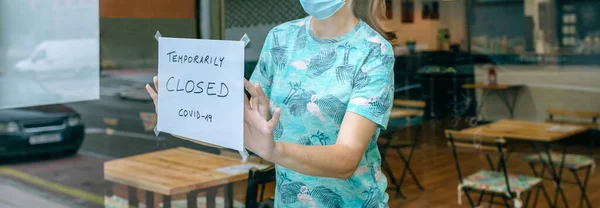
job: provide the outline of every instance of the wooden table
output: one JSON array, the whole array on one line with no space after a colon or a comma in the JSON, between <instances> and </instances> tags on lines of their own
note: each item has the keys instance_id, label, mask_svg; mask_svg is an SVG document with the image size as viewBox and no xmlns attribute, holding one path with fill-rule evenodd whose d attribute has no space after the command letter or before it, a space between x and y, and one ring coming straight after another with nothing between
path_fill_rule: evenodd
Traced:
<instances>
[{"instance_id":1,"label":"wooden table","mask_svg":"<svg viewBox=\"0 0 600 208\"><path fill-rule=\"evenodd\" d=\"M187 194L188 207L197 207L197 194L202 191L207 191L207 207L215 207L215 203L216 191L221 187L225 188L225 207L232 207L233 197L232 183L242 181L248 179L248 171L239 171L230 174L223 171L221 168L232 167L243 165L242 161L222 156L180 147L105 162L104 167L104 177L107 181L129 186L129 192L128 196L130 205L137 206L137 194L136 189L141 189L146 191L146 207L151 208L154 206L154 193L158 193L163 195L163 207L170 207L171 201L171 196ZM112 195L112 186L109 186L107 191L109 195ZM244 164L260 166L252 163L246 163Z\"/></svg>"},{"instance_id":2,"label":"wooden table","mask_svg":"<svg viewBox=\"0 0 600 208\"><path fill-rule=\"evenodd\" d=\"M414 116L423 116L424 112L423 110L404 109L400 108L393 108L391 112L390 111L389 119L397 119L409 117Z\"/></svg>"},{"instance_id":3,"label":"wooden table","mask_svg":"<svg viewBox=\"0 0 600 208\"><path fill-rule=\"evenodd\" d=\"M535 141L544 142L552 142L578 134L588 130L588 128L584 126L572 125L561 125L553 123L546 123L512 120L500 120L492 123L462 130L461 132L477 135L482 135L503 137L507 139L514 139ZM559 126L567 128L573 127L568 131L551 131L548 129Z\"/></svg>"},{"instance_id":4,"label":"wooden table","mask_svg":"<svg viewBox=\"0 0 600 208\"><path fill-rule=\"evenodd\" d=\"M463 84L461 88L468 89L480 89L482 92L482 97L481 102L478 106L477 115L480 115L482 110L484 106L485 101L488 99L490 92L494 92L503 102L509 111L510 118L514 118L514 107L515 107L519 92L519 90L523 85L499 84L472 83L470 84ZM514 91L512 99L509 98L509 93Z\"/></svg>"},{"instance_id":5,"label":"wooden table","mask_svg":"<svg viewBox=\"0 0 600 208\"><path fill-rule=\"evenodd\" d=\"M508 120L501 120L489 124L466 129L465 129L460 132L476 135L482 135L496 137L501 137L507 139L514 139L531 141L531 147L538 155L543 164L548 167L548 169L557 188L555 194L555 199L552 207L556 207L559 193L560 193L566 206L568 207L566 197L561 186L562 176L567 147L567 145L564 145L560 164L557 168L552 159L550 144L556 141L570 137L589 130L589 127L578 125L565 125L553 123L544 123L524 121ZM537 151L536 143L542 143L544 146L543 155L541 151ZM542 158L547 156L547 161Z\"/></svg>"}]
</instances>

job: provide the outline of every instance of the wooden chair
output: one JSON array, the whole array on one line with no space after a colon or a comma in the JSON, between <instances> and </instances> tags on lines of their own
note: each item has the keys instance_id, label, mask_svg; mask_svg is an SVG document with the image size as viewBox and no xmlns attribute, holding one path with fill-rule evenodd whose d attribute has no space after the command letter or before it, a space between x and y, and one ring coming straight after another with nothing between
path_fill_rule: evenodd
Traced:
<instances>
[{"instance_id":1,"label":"wooden chair","mask_svg":"<svg viewBox=\"0 0 600 208\"><path fill-rule=\"evenodd\" d=\"M407 173L409 173L417 186L420 190L424 190L410 165L414 151L420 139L421 128L424 113L423 109L426 105L426 103L422 101L406 100L393 100L394 107L390 115L390 120L386 131L381 132L378 142L382 159L382 166L385 173L389 176L392 183L395 187L396 195L405 198L400 189L401 188ZM403 162L405 167L398 181L396 179L386 159L387 151L394 148ZM414 131L414 137L408 141L401 141L394 136L397 132L412 128ZM409 149L408 157L402 153L401 149Z\"/></svg>"},{"instance_id":2,"label":"wooden chair","mask_svg":"<svg viewBox=\"0 0 600 208\"><path fill-rule=\"evenodd\" d=\"M580 206L581 208L585 201L587 207L592 207L586 193L588 178L595 166L595 161L593 153L595 142L594 143L595 138L590 138L590 151L589 155L573 154L564 154L564 167L570 170L574 176L577 184L580 188L581 193ZM572 124L585 126L592 129L599 127L597 121L600 113L595 112L559 109L547 109L548 119L547 117L547 122L561 124ZM535 175L543 178L546 170L546 165L549 160L548 154L541 153L535 154L526 155L524 159L528 162L530 167ZM551 153L552 163L557 165L561 165L563 154L561 153ZM582 181L578 174L579 170L585 170L585 175ZM535 165L542 164L542 169L538 175ZM561 177L562 173L558 175Z\"/></svg>"},{"instance_id":3,"label":"wooden chair","mask_svg":"<svg viewBox=\"0 0 600 208\"><path fill-rule=\"evenodd\" d=\"M264 200L265 185L269 183L275 182L276 174L274 165L262 170L254 168L250 169L247 183L246 198L245 207L249 208L264 207L269 207L264 205L267 204L272 203L273 199L272 198ZM259 188L260 190L260 199L259 196Z\"/></svg>"},{"instance_id":4,"label":"wooden chair","mask_svg":"<svg viewBox=\"0 0 600 208\"><path fill-rule=\"evenodd\" d=\"M464 192L468 200L471 207L480 206L484 195L491 195L490 204L493 203L494 197L498 196L502 198L506 207L510 207L508 200L512 200L515 208L523 207L521 196L522 193L527 193L524 207L527 207L533 190L536 189L535 197L533 206L536 206L539 195L539 191L542 190L547 201L550 205L550 199L547 192L542 183L542 178L522 175L508 174L505 159L506 148L505 139L496 137L480 136L476 136L446 129L445 133L454 158L459 180L458 191L458 203L462 205L462 192ZM461 168L458 157L457 149L474 149L478 151L485 152L490 169L482 169L475 173L463 178ZM498 156L498 165L494 166L489 153L496 153ZM479 193L480 195L476 205L470 195L471 192Z\"/></svg>"},{"instance_id":5,"label":"wooden chair","mask_svg":"<svg viewBox=\"0 0 600 208\"><path fill-rule=\"evenodd\" d=\"M547 122L562 124L572 124L585 126L589 128L599 128L597 121L600 116L600 112L584 111L575 110L557 109L547 109L547 116L548 114Z\"/></svg>"}]
</instances>

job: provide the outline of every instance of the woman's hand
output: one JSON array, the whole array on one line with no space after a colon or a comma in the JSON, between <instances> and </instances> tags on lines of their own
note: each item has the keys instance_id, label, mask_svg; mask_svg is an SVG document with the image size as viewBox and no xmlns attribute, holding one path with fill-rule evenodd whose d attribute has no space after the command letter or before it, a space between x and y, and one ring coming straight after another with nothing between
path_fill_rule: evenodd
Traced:
<instances>
[{"instance_id":1,"label":"woman's hand","mask_svg":"<svg viewBox=\"0 0 600 208\"><path fill-rule=\"evenodd\" d=\"M251 96L250 101L244 94L244 146L248 149L264 159L269 160L273 157L276 151L275 148L275 143L273 135L273 132L279 121L280 115L280 109L276 108L271 119L270 117L270 111L269 102L262 88L258 84L254 86L248 81L244 80L244 86Z\"/></svg>"},{"instance_id":2,"label":"woman's hand","mask_svg":"<svg viewBox=\"0 0 600 208\"><path fill-rule=\"evenodd\" d=\"M157 76L154 76L153 79L154 90L149 84L146 84L145 88L151 97L154 103L155 107L155 113L157 113L158 105L158 80Z\"/></svg>"},{"instance_id":3,"label":"woman's hand","mask_svg":"<svg viewBox=\"0 0 600 208\"><path fill-rule=\"evenodd\" d=\"M252 98L250 100L244 95L245 104L244 105L244 146L248 149L264 159L268 160L273 157L275 150L275 144L273 136L273 132L279 121L280 111L279 107L275 110L271 119L269 102L261 86L258 84L254 86L245 80L244 86L250 94ZM146 89L154 103L156 113L158 108L158 79L155 75L153 79L154 88L149 85L146 85Z\"/></svg>"}]
</instances>

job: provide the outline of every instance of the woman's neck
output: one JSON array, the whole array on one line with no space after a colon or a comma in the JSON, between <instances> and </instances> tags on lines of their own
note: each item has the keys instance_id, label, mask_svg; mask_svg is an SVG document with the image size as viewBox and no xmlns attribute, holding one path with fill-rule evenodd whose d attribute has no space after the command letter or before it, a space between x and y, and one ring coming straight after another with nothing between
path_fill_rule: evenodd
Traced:
<instances>
[{"instance_id":1,"label":"woman's neck","mask_svg":"<svg viewBox=\"0 0 600 208\"><path fill-rule=\"evenodd\" d=\"M314 35L319 38L335 38L343 35L351 31L357 25L359 21L357 17L352 13L351 9L351 5L347 4L332 16L326 19L320 20L315 18L311 18L311 29Z\"/></svg>"}]
</instances>

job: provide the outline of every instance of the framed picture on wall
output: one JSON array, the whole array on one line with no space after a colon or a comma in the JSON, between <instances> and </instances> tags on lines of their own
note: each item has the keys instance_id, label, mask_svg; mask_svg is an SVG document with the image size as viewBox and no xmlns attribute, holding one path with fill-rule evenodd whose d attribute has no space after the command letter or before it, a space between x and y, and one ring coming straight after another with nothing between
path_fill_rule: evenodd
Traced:
<instances>
[{"instance_id":1,"label":"framed picture on wall","mask_svg":"<svg viewBox=\"0 0 600 208\"><path fill-rule=\"evenodd\" d=\"M394 18L394 12L395 14L393 7L392 0L385 0L386 15L385 13L385 15L388 20L390 20Z\"/></svg>"},{"instance_id":2,"label":"framed picture on wall","mask_svg":"<svg viewBox=\"0 0 600 208\"><path fill-rule=\"evenodd\" d=\"M402 23L414 23L414 0L401 0L401 18Z\"/></svg>"},{"instance_id":3,"label":"framed picture on wall","mask_svg":"<svg viewBox=\"0 0 600 208\"><path fill-rule=\"evenodd\" d=\"M432 11L432 6L430 1L423 1L422 4L422 11L421 9L422 15L422 19L430 19L430 18Z\"/></svg>"},{"instance_id":4,"label":"framed picture on wall","mask_svg":"<svg viewBox=\"0 0 600 208\"><path fill-rule=\"evenodd\" d=\"M435 20L439 19L439 2L436 0L425 0L423 1L422 2L422 8L421 12L422 14L422 19L427 20L425 19L430 19Z\"/></svg>"}]
</instances>

